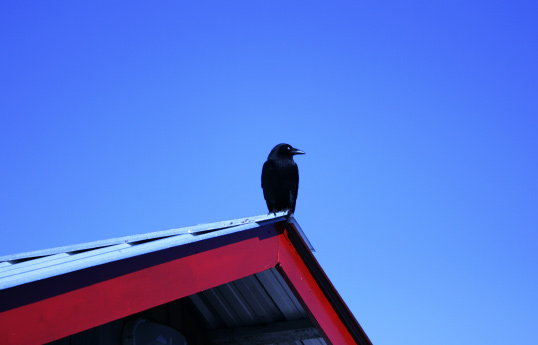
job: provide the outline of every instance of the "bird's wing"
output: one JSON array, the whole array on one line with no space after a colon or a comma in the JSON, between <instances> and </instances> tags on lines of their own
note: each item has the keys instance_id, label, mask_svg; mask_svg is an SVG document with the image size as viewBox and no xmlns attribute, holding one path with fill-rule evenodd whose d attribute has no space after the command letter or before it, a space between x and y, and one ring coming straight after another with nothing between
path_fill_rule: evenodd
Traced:
<instances>
[{"instance_id":1,"label":"bird's wing","mask_svg":"<svg viewBox=\"0 0 538 345\"><path fill-rule=\"evenodd\" d=\"M294 211L297 197L298 193L299 183L299 175L298 168L296 164L294 164L292 168L290 173L292 177L291 181L292 181L293 184L290 189L290 208L293 212Z\"/></svg>"},{"instance_id":2,"label":"bird's wing","mask_svg":"<svg viewBox=\"0 0 538 345\"><path fill-rule=\"evenodd\" d=\"M261 181L261 187L265 189L266 188L270 188L269 185L274 177L276 169L276 165L274 161L269 160L264 163L262 170Z\"/></svg>"}]
</instances>

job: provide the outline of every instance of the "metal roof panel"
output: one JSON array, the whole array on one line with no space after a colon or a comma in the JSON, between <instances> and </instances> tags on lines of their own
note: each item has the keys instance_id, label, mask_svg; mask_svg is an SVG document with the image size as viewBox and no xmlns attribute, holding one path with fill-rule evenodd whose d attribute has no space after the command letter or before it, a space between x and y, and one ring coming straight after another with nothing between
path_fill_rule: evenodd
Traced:
<instances>
[{"instance_id":1,"label":"metal roof panel","mask_svg":"<svg viewBox=\"0 0 538 345\"><path fill-rule=\"evenodd\" d=\"M281 212L274 214L264 215L174 229L87 243L49 249L0 257L0 290L23 284L111 262L169 248L183 245L258 227L262 224L267 224L284 220L286 213Z\"/></svg>"},{"instance_id":2,"label":"metal roof panel","mask_svg":"<svg viewBox=\"0 0 538 345\"><path fill-rule=\"evenodd\" d=\"M124 243L128 243L144 241L184 234L192 234L220 229L228 228L255 222L262 222L266 223L272 221L279 221L283 219L287 212L278 212L274 214L261 215L237 219L197 225L193 226L172 229L152 232L109 239L95 241L47 249L8 255L0 256L0 263L4 261L14 261L23 259L40 257L67 252L74 252L103 247Z\"/></svg>"}]
</instances>

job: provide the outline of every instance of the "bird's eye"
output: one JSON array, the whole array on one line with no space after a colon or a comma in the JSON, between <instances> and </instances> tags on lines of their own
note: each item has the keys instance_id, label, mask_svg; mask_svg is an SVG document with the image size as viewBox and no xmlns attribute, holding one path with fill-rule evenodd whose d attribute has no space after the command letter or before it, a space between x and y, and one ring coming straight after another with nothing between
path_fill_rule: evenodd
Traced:
<instances>
[{"instance_id":1,"label":"bird's eye","mask_svg":"<svg viewBox=\"0 0 538 345\"><path fill-rule=\"evenodd\" d=\"M289 146L287 146L287 150L291 150L291 147Z\"/></svg>"}]
</instances>

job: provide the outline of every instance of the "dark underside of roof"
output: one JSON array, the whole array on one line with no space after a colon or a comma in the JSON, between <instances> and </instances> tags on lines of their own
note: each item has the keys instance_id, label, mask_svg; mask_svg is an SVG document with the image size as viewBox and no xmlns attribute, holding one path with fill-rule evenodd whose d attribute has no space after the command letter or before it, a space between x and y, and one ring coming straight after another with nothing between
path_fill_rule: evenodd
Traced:
<instances>
[{"instance_id":1,"label":"dark underside of roof","mask_svg":"<svg viewBox=\"0 0 538 345\"><path fill-rule=\"evenodd\" d=\"M273 268L188 297L201 317L211 344L277 344L281 345L296 344L326 344L319 332L278 271Z\"/></svg>"}]
</instances>

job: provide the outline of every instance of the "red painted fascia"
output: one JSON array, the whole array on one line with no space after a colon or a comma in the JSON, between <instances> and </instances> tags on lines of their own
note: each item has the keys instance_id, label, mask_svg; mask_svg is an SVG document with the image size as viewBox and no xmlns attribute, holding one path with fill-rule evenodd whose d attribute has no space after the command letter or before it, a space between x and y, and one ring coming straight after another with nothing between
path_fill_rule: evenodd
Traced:
<instances>
[{"instance_id":1,"label":"red painted fascia","mask_svg":"<svg viewBox=\"0 0 538 345\"><path fill-rule=\"evenodd\" d=\"M288 237L283 226L276 223L258 228L256 232L275 233L268 236L254 236L226 245L173 260L42 300L5 311L0 314L0 344L22 344L26 345L47 343L171 301L191 295L277 266L321 329L326 339L335 345L356 344Z\"/></svg>"},{"instance_id":2,"label":"red painted fascia","mask_svg":"<svg viewBox=\"0 0 538 345\"><path fill-rule=\"evenodd\" d=\"M333 344L356 344L353 338L328 300L325 295L291 242L285 234L279 236L280 240L279 260L280 270L291 284L291 286L300 297L307 311L311 314L313 319L319 326L325 334L325 338L329 340Z\"/></svg>"},{"instance_id":3,"label":"red painted fascia","mask_svg":"<svg viewBox=\"0 0 538 345\"><path fill-rule=\"evenodd\" d=\"M295 251L300 257L302 262L308 269L313 278L324 293L326 298L331 305L333 309L340 318L357 344L366 345L373 345L368 337L331 282L315 258L312 252L308 247L300 233L296 227L295 222L288 222L286 225L287 230L284 235L295 247Z\"/></svg>"}]
</instances>

